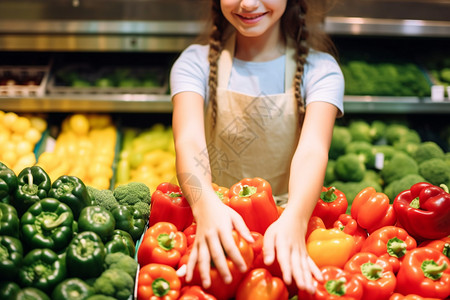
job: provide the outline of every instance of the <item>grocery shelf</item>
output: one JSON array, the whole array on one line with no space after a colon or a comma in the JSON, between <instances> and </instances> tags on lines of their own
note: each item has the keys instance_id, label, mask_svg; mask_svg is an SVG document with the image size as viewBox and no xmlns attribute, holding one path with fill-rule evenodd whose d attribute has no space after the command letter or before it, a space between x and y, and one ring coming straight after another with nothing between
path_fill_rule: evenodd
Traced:
<instances>
[{"instance_id":1,"label":"grocery shelf","mask_svg":"<svg viewBox=\"0 0 450 300\"><path fill-rule=\"evenodd\" d=\"M38 97L0 97L0 109L5 111L26 112L112 112L110 113L119 112L129 113L138 112L169 113L173 110L169 95L154 95L132 94L126 94L124 95L97 95L93 96L79 95L69 95L63 96L59 95ZM450 100L440 101L442 102L433 101L429 98L407 97L386 97L364 96L345 96L344 101L344 109L346 113L357 113L418 114L437 113L450 114Z\"/></svg>"}]
</instances>

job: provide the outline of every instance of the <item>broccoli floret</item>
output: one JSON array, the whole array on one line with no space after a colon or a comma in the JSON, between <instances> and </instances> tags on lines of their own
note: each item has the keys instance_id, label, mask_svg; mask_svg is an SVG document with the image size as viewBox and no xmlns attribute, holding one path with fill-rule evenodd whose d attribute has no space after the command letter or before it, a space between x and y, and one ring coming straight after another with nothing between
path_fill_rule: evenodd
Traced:
<instances>
[{"instance_id":1,"label":"broccoli floret","mask_svg":"<svg viewBox=\"0 0 450 300\"><path fill-rule=\"evenodd\" d=\"M105 270L95 281L93 286L96 292L96 293L108 296L114 297L119 300L125 300L129 298L133 293L134 287L134 280L126 271L119 269L115 268Z\"/></svg>"},{"instance_id":2,"label":"broccoli floret","mask_svg":"<svg viewBox=\"0 0 450 300\"><path fill-rule=\"evenodd\" d=\"M447 164L443 159L437 158L433 158L423 162L419 164L419 174L432 184L439 186L439 185L444 184L448 185L450 182L450 170Z\"/></svg>"},{"instance_id":3,"label":"broccoli floret","mask_svg":"<svg viewBox=\"0 0 450 300\"><path fill-rule=\"evenodd\" d=\"M384 192L388 197L389 199L392 204L396 196L400 193L405 190L410 189L410 187L416 183L421 182L426 182L426 181L423 177L418 174L409 174L400 179L394 181L389 184L385 187Z\"/></svg>"},{"instance_id":4,"label":"broccoli floret","mask_svg":"<svg viewBox=\"0 0 450 300\"><path fill-rule=\"evenodd\" d=\"M350 123L349 128L350 133L353 141L364 141L370 143L372 142L371 128L368 122L367 122L363 120L355 120Z\"/></svg>"},{"instance_id":5,"label":"broccoli floret","mask_svg":"<svg viewBox=\"0 0 450 300\"><path fill-rule=\"evenodd\" d=\"M353 153L348 153L350 154L345 154L339 157L336 161L335 169L335 173L338 179L344 181L351 181L355 182L360 181L363 179L366 168L363 162L358 155Z\"/></svg>"},{"instance_id":6,"label":"broccoli floret","mask_svg":"<svg viewBox=\"0 0 450 300\"><path fill-rule=\"evenodd\" d=\"M337 158L345 153L345 149L348 143L350 143L352 139L349 129L347 127L336 125L333 129L333 134L329 152L329 155L330 159L337 159Z\"/></svg>"},{"instance_id":7,"label":"broccoli floret","mask_svg":"<svg viewBox=\"0 0 450 300\"><path fill-rule=\"evenodd\" d=\"M445 154L441 147L436 143L432 141L427 141L418 145L417 149L414 152L412 156L416 161L419 164L427 160L434 158L444 159Z\"/></svg>"},{"instance_id":8,"label":"broccoli floret","mask_svg":"<svg viewBox=\"0 0 450 300\"><path fill-rule=\"evenodd\" d=\"M363 141L353 141L347 145L346 149L346 153L353 153L358 155L363 162L365 164L366 168L372 168L374 167L375 159L375 154L373 146L369 142Z\"/></svg>"},{"instance_id":9,"label":"broccoli floret","mask_svg":"<svg viewBox=\"0 0 450 300\"><path fill-rule=\"evenodd\" d=\"M88 300L117 300L113 297L107 296L106 295L96 294L97 295L93 295L85 299Z\"/></svg>"},{"instance_id":10,"label":"broccoli floret","mask_svg":"<svg viewBox=\"0 0 450 300\"><path fill-rule=\"evenodd\" d=\"M108 189L104 189L100 190L90 186L87 186L88 192L96 205L103 207L110 211L115 207L119 205L119 204L114 196L112 191Z\"/></svg>"},{"instance_id":11,"label":"broccoli floret","mask_svg":"<svg viewBox=\"0 0 450 300\"><path fill-rule=\"evenodd\" d=\"M384 156L384 160L385 162L391 160L395 153L400 152L391 145L374 145L374 150L375 154L380 153L382 153Z\"/></svg>"},{"instance_id":12,"label":"broccoli floret","mask_svg":"<svg viewBox=\"0 0 450 300\"><path fill-rule=\"evenodd\" d=\"M363 181L367 182L371 182L375 185L377 185L373 187L379 187L379 191L383 189L381 188L384 184L384 182L379 173L380 172L378 172L374 170L367 170L364 175Z\"/></svg>"},{"instance_id":13,"label":"broccoli floret","mask_svg":"<svg viewBox=\"0 0 450 300\"><path fill-rule=\"evenodd\" d=\"M110 253L106 255L105 260L106 269L121 269L125 271L131 276L134 278L136 275L138 264L136 260L130 256L121 252L113 252L115 253Z\"/></svg>"},{"instance_id":14,"label":"broccoli floret","mask_svg":"<svg viewBox=\"0 0 450 300\"><path fill-rule=\"evenodd\" d=\"M138 202L142 202L150 204L151 200L151 195L149 187L145 184L140 182L131 182L119 185L115 188L113 192L114 196L119 203L123 205L133 205Z\"/></svg>"},{"instance_id":15,"label":"broccoli floret","mask_svg":"<svg viewBox=\"0 0 450 300\"><path fill-rule=\"evenodd\" d=\"M135 204L134 203L133 208L134 208L139 211L139 212L143 217L144 219L148 219L148 218L150 214L150 205L147 203L143 202L139 202Z\"/></svg>"},{"instance_id":16,"label":"broccoli floret","mask_svg":"<svg viewBox=\"0 0 450 300\"><path fill-rule=\"evenodd\" d=\"M376 142L384 138L387 125L382 121L378 120L373 120L370 126L370 135L372 138L372 142Z\"/></svg>"},{"instance_id":17,"label":"broccoli floret","mask_svg":"<svg viewBox=\"0 0 450 300\"><path fill-rule=\"evenodd\" d=\"M329 186L330 183L336 180L335 169L336 161L334 160L328 160L324 181L324 186Z\"/></svg>"},{"instance_id":18,"label":"broccoli floret","mask_svg":"<svg viewBox=\"0 0 450 300\"><path fill-rule=\"evenodd\" d=\"M400 179L405 176L411 174L418 174L418 165L414 159L410 156L402 152L398 152L386 163L380 173L386 185L387 185L396 180Z\"/></svg>"},{"instance_id":19,"label":"broccoli floret","mask_svg":"<svg viewBox=\"0 0 450 300\"><path fill-rule=\"evenodd\" d=\"M411 156L413 156L414 153L417 149L420 143L397 141L399 142L395 142L394 145L393 145L396 150L402 151L407 154Z\"/></svg>"},{"instance_id":20,"label":"broccoli floret","mask_svg":"<svg viewBox=\"0 0 450 300\"><path fill-rule=\"evenodd\" d=\"M407 125L394 123L387 126L386 129L385 134L387 142L389 145L393 145L395 142L400 141L402 137L406 135L411 130L406 126Z\"/></svg>"}]
</instances>

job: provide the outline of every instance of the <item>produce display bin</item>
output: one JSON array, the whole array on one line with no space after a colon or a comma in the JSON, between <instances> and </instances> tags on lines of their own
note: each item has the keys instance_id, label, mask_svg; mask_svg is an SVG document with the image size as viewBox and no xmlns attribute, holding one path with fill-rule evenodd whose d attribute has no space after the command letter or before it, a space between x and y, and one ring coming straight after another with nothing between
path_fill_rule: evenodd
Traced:
<instances>
[{"instance_id":1,"label":"produce display bin","mask_svg":"<svg viewBox=\"0 0 450 300\"><path fill-rule=\"evenodd\" d=\"M13 97L26 96L39 97L44 95L50 72L50 65L45 66L0 66L0 97Z\"/></svg>"}]
</instances>

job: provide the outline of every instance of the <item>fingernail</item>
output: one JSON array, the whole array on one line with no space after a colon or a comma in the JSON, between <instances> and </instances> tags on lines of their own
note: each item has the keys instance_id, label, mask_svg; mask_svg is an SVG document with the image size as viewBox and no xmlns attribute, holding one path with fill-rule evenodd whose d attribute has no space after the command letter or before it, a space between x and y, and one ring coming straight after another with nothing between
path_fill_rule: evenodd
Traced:
<instances>
[{"instance_id":1,"label":"fingernail","mask_svg":"<svg viewBox=\"0 0 450 300\"><path fill-rule=\"evenodd\" d=\"M231 283L232 279L232 277L231 276L227 276L224 278L224 282L227 284Z\"/></svg>"}]
</instances>

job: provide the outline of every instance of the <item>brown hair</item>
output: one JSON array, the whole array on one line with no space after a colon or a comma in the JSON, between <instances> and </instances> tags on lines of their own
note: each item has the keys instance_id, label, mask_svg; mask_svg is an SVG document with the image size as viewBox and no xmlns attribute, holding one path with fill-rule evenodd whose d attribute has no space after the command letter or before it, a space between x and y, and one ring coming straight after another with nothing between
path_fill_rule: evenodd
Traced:
<instances>
[{"instance_id":1,"label":"brown hair","mask_svg":"<svg viewBox=\"0 0 450 300\"><path fill-rule=\"evenodd\" d=\"M310 48L326 52L336 56L336 51L332 42L328 35L323 31L322 26L328 7L328 0L287 0L286 9L281 18L281 30L285 39L290 38L294 40L297 49L296 54L297 67L294 79L295 90L295 97L300 111L304 106L304 102L301 95L301 83L306 59ZM226 30L230 25L222 13L220 5L220 0L213 0L212 3L210 20L211 24L211 31L209 34L209 53L208 58L210 67L208 83L209 87L209 101L211 101L212 111L213 127L215 126L217 111L217 83L218 61L224 42L227 37L225 34Z\"/></svg>"}]
</instances>

